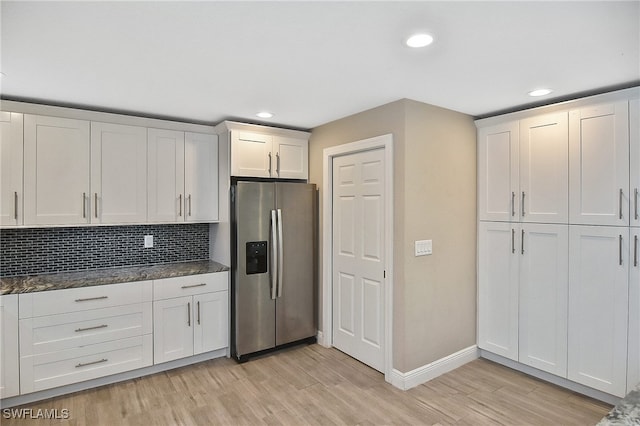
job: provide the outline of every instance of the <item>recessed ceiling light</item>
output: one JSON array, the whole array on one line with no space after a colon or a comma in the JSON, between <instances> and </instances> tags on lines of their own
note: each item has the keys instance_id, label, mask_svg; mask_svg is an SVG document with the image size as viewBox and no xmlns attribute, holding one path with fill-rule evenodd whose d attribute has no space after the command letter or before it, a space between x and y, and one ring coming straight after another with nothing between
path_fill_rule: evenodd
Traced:
<instances>
[{"instance_id":1,"label":"recessed ceiling light","mask_svg":"<svg viewBox=\"0 0 640 426\"><path fill-rule=\"evenodd\" d=\"M263 111L256 114L256 116L260 118L271 118L275 115L274 114L266 111Z\"/></svg>"},{"instance_id":2,"label":"recessed ceiling light","mask_svg":"<svg viewBox=\"0 0 640 426\"><path fill-rule=\"evenodd\" d=\"M537 89L532 91L528 93L529 95L530 96L535 97L544 96L549 94L553 91L551 89L541 88L542 89Z\"/></svg>"},{"instance_id":3,"label":"recessed ceiling light","mask_svg":"<svg viewBox=\"0 0 640 426\"><path fill-rule=\"evenodd\" d=\"M428 34L424 33L418 33L420 34L415 34L409 37L406 41L406 45L413 48L419 48L427 46L431 44L434 40L432 36Z\"/></svg>"}]
</instances>

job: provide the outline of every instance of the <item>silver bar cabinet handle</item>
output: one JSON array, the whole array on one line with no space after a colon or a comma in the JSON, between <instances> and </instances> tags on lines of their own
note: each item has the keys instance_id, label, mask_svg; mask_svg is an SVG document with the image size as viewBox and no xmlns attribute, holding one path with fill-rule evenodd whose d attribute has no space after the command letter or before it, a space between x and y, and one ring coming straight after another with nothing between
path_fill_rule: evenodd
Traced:
<instances>
[{"instance_id":1,"label":"silver bar cabinet handle","mask_svg":"<svg viewBox=\"0 0 640 426\"><path fill-rule=\"evenodd\" d=\"M280 158L279 153L276 153L276 174L278 174L279 176L280 170Z\"/></svg>"},{"instance_id":2,"label":"silver bar cabinet handle","mask_svg":"<svg viewBox=\"0 0 640 426\"><path fill-rule=\"evenodd\" d=\"M14 192L14 219L17 220L18 220L18 193L16 192Z\"/></svg>"},{"instance_id":3,"label":"silver bar cabinet handle","mask_svg":"<svg viewBox=\"0 0 640 426\"><path fill-rule=\"evenodd\" d=\"M283 273L284 269L283 262L284 257L283 254L283 223L282 210L277 208L278 232L278 284L277 297L281 297L283 289Z\"/></svg>"},{"instance_id":4,"label":"silver bar cabinet handle","mask_svg":"<svg viewBox=\"0 0 640 426\"><path fill-rule=\"evenodd\" d=\"M637 267L638 265L638 235L635 235L634 238L634 267Z\"/></svg>"},{"instance_id":5,"label":"silver bar cabinet handle","mask_svg":"<svg viewBox=\"0 0 640 426\"><path fill-rule=\"evenodd\" d=\"M188 309L188 325L190 328L191 324L191 304L189 301L187 305Z\"/></svg>"},{"instance_id":6,"label":"silver bar cabinet handle","mask_svg":"<svg viewBox=\"0 0 640 426\"><path fill-rule=\"evenodd\" d=\"M179 215L181 218L182 214L182 194L179 194Z\"/></svg>"},{"instance_id":7,"label":"silver bar cabinet handle","mask_svg":"<svg viewBox=\"0 0 640 426\"><path fill-rule=\"evenodd\" d=\"M186 289L190 288L206 286L206 283L198 283L200 284L187 285L181 286L182 289Z\"/></svg>"},{"instance_id":8,"label":"silver bar cabinet handle","mask_svg":"<svg viewBox=\"0 0 640 426\"><path fill-rule=\"evenodd\" d=\"M86 366L102 363L106 362L109 360L105 358L95 361L86 363L80 363L75 366L75 368L80 368Z\"/></svg>"},{"instance_id":9,"label":"silver bar cabinet handle","mask_svg":"<svg viewBox=\"0 0 640 426\"><path fill-rule=\"evenodd\" d=\"M201 324L200 317L200 301L197 301L197 324L199 325Z\"/></svg>"},{"instance_id":10,"label":"silver bar cabinet handle","mask_svg":"<svg viewBox=\"0 0 640 426\"><path fill-rule=\"evenodd\" d=\"M270 175L271 175L272 165L272 157L271 153L268 153L269 163L269 165L268 170Z\"/></svg>"},{"instance_id":11,"label":"silver bar cabinet handle","mask_svg":"<svg viewBox=\"0 0 640 426\"><path fill-rule=\"evenodd\" d=\"M521 216L524 217L525 215L525 193L523 190L522 193L521 210Z\"/></svg>"},{"instance_id":12,"label":"silver bar cabinet handle","mask_svg":"<svg viewBox=\"0 0 640 426\"><path fill-rule=\"evenodd\" d=\"M94 210L95 218L98 218L98 194L96 193L94 193Z\"/></svg>"},{"instance_id":13,"label":"silver bar cabinet handle","mask_svg":"<svg viewBox=\"0 0 640 426\"><path fill-rule=\"evenodd\" d=\"M639 219L638 206L638 188L635 188L634 193L634 212L635 220L637 220Z\"/></svg>"},{"instance_id":14,"label":"silver bar cabinet handle","mask_svg":"<svg viewBox=\"0 0 640 426\"><path fill-rule=\"evenodd\" d=\"M75 299L75 302L81 302L97 300L106 299L109 297L107 296L101 296L97 297L87 298Z\"/></svg>"},{"instance_id":15,"label":"silver bar cabinet handle","mask_svg":"<svg viewBox=\"0 0 640 426\"><path fill-rule=\"evenodd\" d=\"M188 196L188 216L190 216L192 215L191 206L191 199L192 197L190 193Z\"/></svg>"},{"instance_id":16,"label":"silver bar cabinet handle","mask_svg":"<svg viewBox=\"0 0 640 426\"><path fill-rule=\"evenodd\" d=\"M83 192L82 197L82 204L83 218L86 218L86 193Z\"/></svg>"},{"instance_id":17,"label":"silver bar cabinet handle","mask_svg":"<svg viewBox=\"0 0 640 426\"><path fill-rule=\"evenodd\" d=\"M516 253L515 252L515 229L512 229L511 236L512 250L512 254Z\"/></svg>"},{"instance_id":18,"label":"silver bar cabinet handle","mask_svg":"<svg viewBox=\"0 0 640 426\"><path fill-rule=\"evenodd\" d=\"M622 252L623 238L621 234L619 236L619 265L623 265Z\"/></svg>"},{"instance_id":19,"label":"silver bar cabinet handle","mask_svg":"<svg viewBox=\"0 0 640 426\"><path fill-rule=\"evenodd\" d=\"M523 256L525 252L524 249L524 245L525 229L521 230L521 253Z\"/></svg>"},{"instance_id":20,"label":"silver bar cabinet handle","mask_svg":"<svg viewBox=\"0 0 640 426\"><path fill-rule=\"evenodd\" d=\"M98 329L105 328L109 327L108 326L107 324L103 324L101 325L92 327L80 328L76 329L75 332L79 332Z\"/></svg>"},{"instance_id":21,"label":"silver bar cabinet handle","mask_svg":"<svg viewBox=\"0 0 640 426\"><path fill-rule=\"evenodd\" d=\"M619 219L622 219L623 217L622 207L623 201L623 191L622 187L619 191Z\"/></svg>"},{"instance_id":22,"label":"silver bar cabinet handle","mask_svg":"<svg viewBox=\"0 0 640 426\"><path fill-rule=\"evenodd\" d=\"M277 226L276 211L271 209L271 238L272 242L271 253L271 300L276 298L278 272L277 267L278 250L277 245Z\"/></svg>"},{"instance_id":23,"label":"silver bar cabinet handle","mask_svg":"<svg viewBox=\"0 0 640 426\"><path fill-rule=\"evenodd\" d=\"M511 200L512 216L513 218L515 215L515 192L512 192Z\"/></svg>"}]
</instances>

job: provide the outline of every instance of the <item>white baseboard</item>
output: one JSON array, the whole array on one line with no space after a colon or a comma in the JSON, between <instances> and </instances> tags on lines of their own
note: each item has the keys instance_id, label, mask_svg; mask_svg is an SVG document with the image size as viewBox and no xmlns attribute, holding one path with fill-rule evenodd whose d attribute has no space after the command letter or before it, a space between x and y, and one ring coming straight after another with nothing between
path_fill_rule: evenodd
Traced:
<instances>
[{"instance_id":1,"label":"white baseboard","mask_svg":"<svg viewBox=\"0 0 640 426\"><path fill-rule=\"evenodd\" d=\"M317 333L317 343L326 348L328 348L332 347L331 343L327 341L325 341L325 336L322 331L318 330Z\"/></svg>"},{"instance_id":2,"label":"white baseboard","mask_svg":"<svg viewBox=\"0 0 640 426\"><path fill-rule=\"evenodd\" d=\"M400 389L407 390L419 385L427 382L443 374L453 370L465 364L478 358L479 354L477 346L473 345L426 365L417 368L408 372L403 373L395 369L392 370L391 379L391 384Z\"/></svg>"}]
</instances>

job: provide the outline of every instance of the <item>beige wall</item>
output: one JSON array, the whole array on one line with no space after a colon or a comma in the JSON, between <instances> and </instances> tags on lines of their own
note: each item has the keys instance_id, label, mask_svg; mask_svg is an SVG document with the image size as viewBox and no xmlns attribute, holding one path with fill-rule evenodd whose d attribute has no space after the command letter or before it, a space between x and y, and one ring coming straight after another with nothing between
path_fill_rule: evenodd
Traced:
<instances>
[{"instance_id":1,"label":"beige wall","mask_svg":"<svg viewBox=\"0 0 640 426\"><path fill-rule=\"evenodd\" d=\"M476 288L475 281L476 218L475 201L475 128L472 117L455 112L409 100L401 100L313 128L310 144L310 181L317 184L322 192L323 168L322 152L324 148L391 133L394 141L394 270L393 367L403 373L441 358L475 343ZM434 255L416 258L413 255L413 242L417 239L433 239ZM318 282L322 284L322 259L320 259Z\"/></svg>"}]
</instances>

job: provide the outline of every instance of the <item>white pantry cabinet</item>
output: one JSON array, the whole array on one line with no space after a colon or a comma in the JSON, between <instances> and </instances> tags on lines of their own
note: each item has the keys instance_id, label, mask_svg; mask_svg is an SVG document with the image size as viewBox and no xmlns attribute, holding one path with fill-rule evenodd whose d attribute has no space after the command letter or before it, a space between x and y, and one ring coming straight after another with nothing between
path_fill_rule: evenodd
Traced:
<instances>
[{"instance_id":1,"label":"white pantry cabinet","mask_svg":"<svg viewBox=\"0 0 640 426\"><path fill-rule=\"evenodd\" d=\"M90 220L90 186L90 125L88 121L26 114L24 120L24 225L61 225L88 224Z\"/></svg>"},{"instance_id":2,"label":"white pantry cabinet","mask_svg":"<svg viewBox=\"0 0 640 426\"><path fill-rule=\"evenodd\" d=\"M629 319L628 342L627 386L627 392L633 390L640 381L640 251L640 228L633 227L630 233L631 254L629 264Z\"/></svg>"},{"instance_id":3,"label":"white pantry cabinet","mask_svg":"<svg viewBox=\"0 0 640 426\"><path fill-rule=\"evenodd\" d=\"M0 298L0 398L5 398L18 395L20 390L19 367L19 351L18 328L18 295L2 295Z\"/></svg>"},{"instance_id":4,"label":"white pantry cabinet","mask_svg":"<svg viewBox=\"0 0 640 426\"><path fill-rule=\"evenodd\" d=\"M479 220L510 221L554 223L567 223L568 215L568 150L567 115L565 111L492 126L478 128L478 178Z\"/></svg>"},{"instance_id":5,"label":"white pantry cabinet","mask_svg":"<svg viewBox=\"0 0 640 426\"><path fill-rule=\"evenodd\" d=\"M102 224L114 224L145 223L147 218L147 129L142 127L96 122L91 122L91 187L92 201L91 223Z\"/></svg>"},{"instance_id":6,"label":"white pantry cabinet","mask_svg":"<svg viewBox=\"0 0 640 426\"><path fill-rule=\"evenodd\" d=\"M622 398L626 393L626 382L629 287L629 231L627 227L572 226L569 231L569 321L568 344L568 379Z\"/></svg>"},{"instance_id":7,"label":"white pantry cabinet","mask_svg":"<svg viewBox=\"0 0 640 426\"><path fill-rule=\"evenodd\" d=\"M148 218L149 222L182 222L186 221L201 222L217 221L219 217L218 192L218 143L216 135L158 129L148 129L148 179L149 183L148 202L149 209Z\"/></svg>"},{"instance_id":8,"label":"white pantry cabinet","mask_svg":"<svg viewBox=\"0 0 640 426\"><path fill-rule=\"evenodd\" d=\"M640 226L640 99L634 99L629 102L629 122L630 162L630 195L632 203L631 205L630 220L631 226Z\"/></svg>"},{"instance_id":9,"label":"white pantry cabinet","mask_svg":"<svg viewBox=\"0 0 640 426\"><path fill-rule=\"evenodd\" d=\"M0 225L5 226L10 226L21 225L23 222L23 152L23 115L18 113L8 112L1 111L0 116L0 211Z\"/></svg>"},{"instance_id":10,"label":"white pantry cabinet","mask_svg":"<svg viewBox=\"0 0 640 426\"><path fill-rule=\"evenodd\" d=\"M163 279L154 281L154 363L156 364L228 347L229 343L228 324L228 272L215 273Z\"/></svg>"},{"instance_id":11,"label":"white pantry cabinet","mask_svg":"<svg viewBox=\"0 0 640 426\"><path fill-rule=\"evenodd\" d=\"M629 131L628 100L611 103L604 103L573 110L569 112L570 160L570 198L569 202L570 220L571 224L624 226L629 224L629 202L630 198L629 187Z\"/></svg>"}]
</instances>

